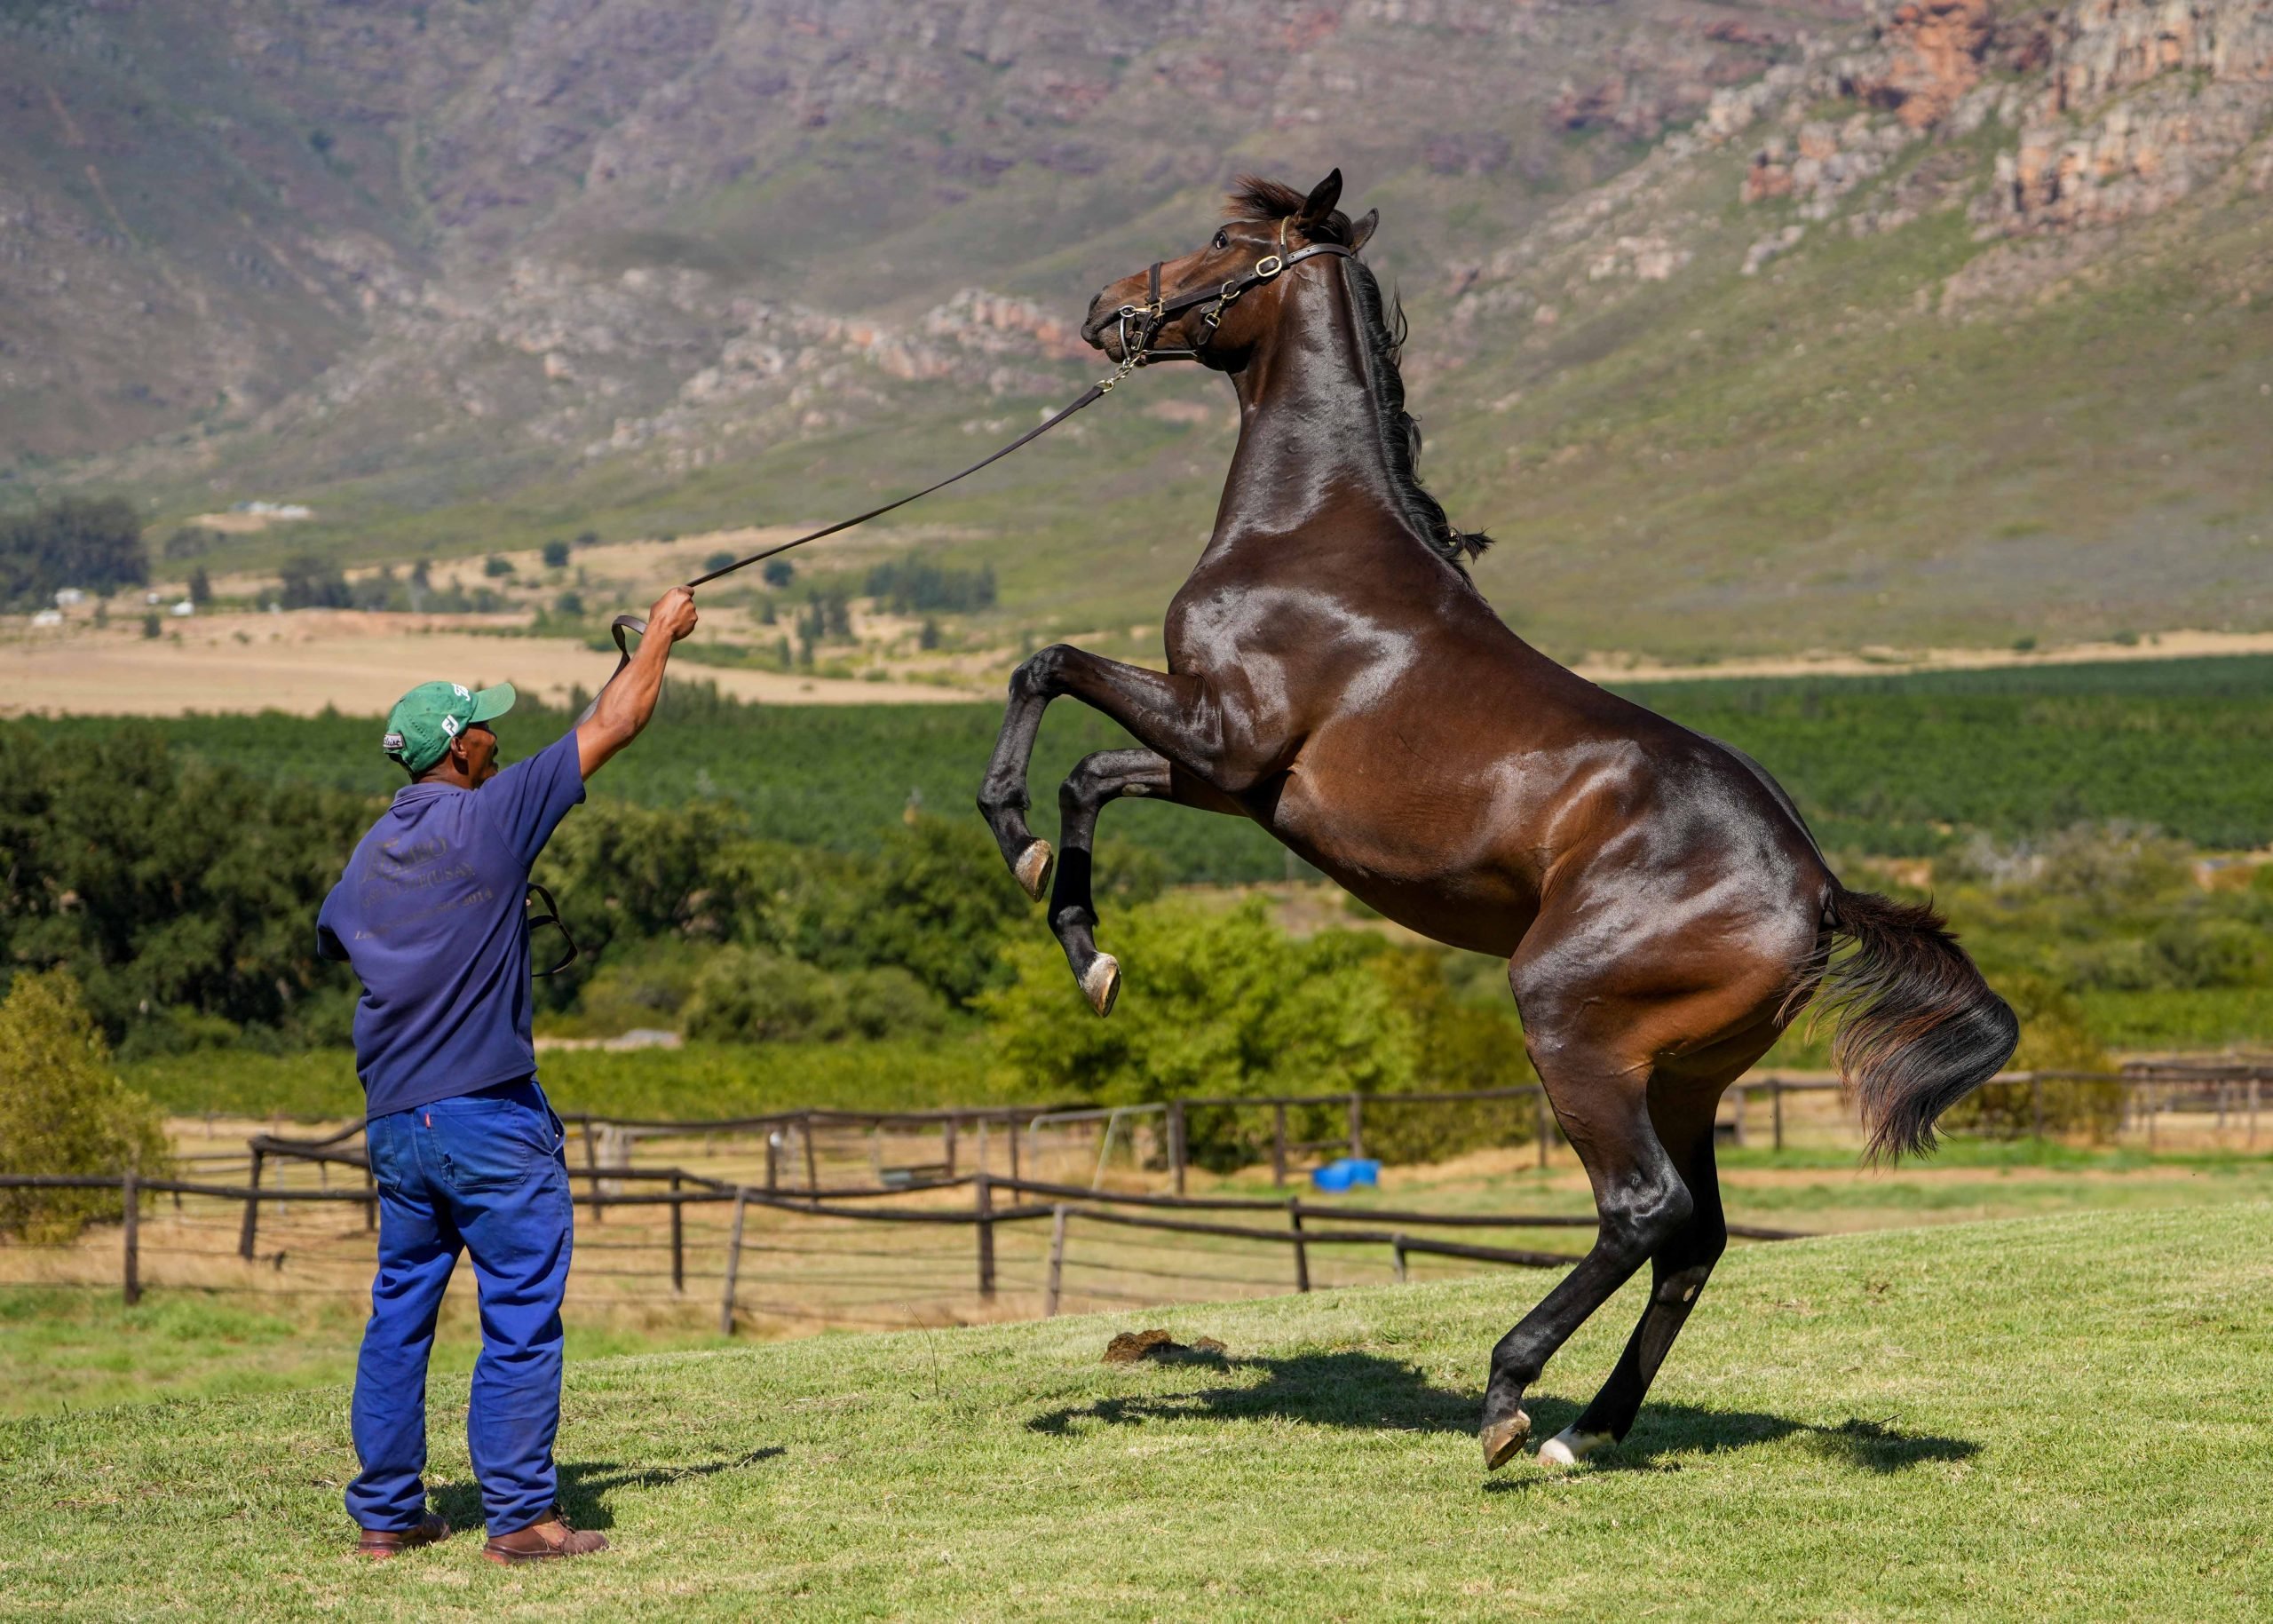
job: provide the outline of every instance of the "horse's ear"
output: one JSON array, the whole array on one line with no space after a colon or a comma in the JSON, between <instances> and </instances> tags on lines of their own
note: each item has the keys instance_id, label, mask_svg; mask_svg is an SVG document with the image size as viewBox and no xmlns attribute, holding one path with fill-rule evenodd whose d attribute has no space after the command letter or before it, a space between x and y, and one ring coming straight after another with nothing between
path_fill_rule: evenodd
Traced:
<instances>
[{"instance_id":1,"label":"horse's ear","mask_svg":"<svg viewBox=\"0 0 2273 1624\"><path fill-rule=\"evenodd\" d=\"M1296 224L1306 228L1325 220L1334 208L1342 189L1342 178L1338 166L1310 193L1296 218Z\"/></svg>"},{"instance_id":2,"label":"horse's ear","mask_svg":"<svg viewBox=\"0 0 2273 1624\"><path fill-rule=\"evenodd\" d=\"M1350 246L1353 250L1362 249L1376 230L1380 218L1378 209L1374 209L1355 221L1351 228Z\"/></svg>"}]
</instances>

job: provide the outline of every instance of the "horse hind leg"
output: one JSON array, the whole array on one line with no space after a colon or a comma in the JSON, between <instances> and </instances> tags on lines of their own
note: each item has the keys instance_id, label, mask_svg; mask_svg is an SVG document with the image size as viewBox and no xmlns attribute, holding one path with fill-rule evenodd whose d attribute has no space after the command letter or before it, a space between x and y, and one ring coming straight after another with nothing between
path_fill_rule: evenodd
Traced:
<instances>
[{"instance_id":1,"label":"horse hind leg","mask_svg":"<svg viewBox=\"0 0 2273 1624\"><path fill-rule=\"evenodd\" d=\"M1712 1088L1683 1098L1676 1121L1663 1120L1671 1113L1659 1113L1659 1138L1675 1148L1694 1208L1689 1220L1653 1254L1651 1291L1637 1325L1605 1384L1575 1422L1540 1447L1538 1459L1545 1465L1572 1465L1605 1446L1622 1441L1633 1425L1652 1380L1691 1311L1728 1240L1713 1150L1713 1116L1720 1089Z\"/></svg>"},{"instance_id":2,"label":"horse hind leg","mask_svg":"<svg viewBox=\"0 0 2273 1624\"><path fill-rule=\"evenodd\" d=\"M1493 1348L1479 1438L1488 1470L1496 1470L1525 1447L1532 1430L1523 1397L1553 1354L1646 1261L1692 1221L1693 1203L1688 1189L1658 1137L1647 1105L1649 1064L1589 1022L1585 1030L1566 1035L1544 1024L1532 1028L1527 1042L1560 1126L1588 1173L1600 1219L1596 1240L1586 1256Z\"/></svg>"}]
</instances>

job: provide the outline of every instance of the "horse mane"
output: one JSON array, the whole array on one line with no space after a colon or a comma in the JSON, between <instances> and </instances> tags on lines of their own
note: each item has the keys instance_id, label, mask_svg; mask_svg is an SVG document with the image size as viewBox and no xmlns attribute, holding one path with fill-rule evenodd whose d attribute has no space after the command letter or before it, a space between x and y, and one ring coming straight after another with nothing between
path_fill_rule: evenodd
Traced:
<instances>
[{"instance_id":1,"label":"horse mane","mask_svg":"<svg viewBox=\"0 0 2273 1624\"><path fill-rule=\"evenodd\" d=\"M1398 297L1384 295L1372 270L1358 258L1342 262L1370 357L1375 422L1393 492L1408 521L1435 551L1456 566L1480 555L1492 543L1487 534L1462 532L1454 527L1441 503L1422 486L1418 471L1423 439L1418 421L1406 411L1399 361L1408 326ZM1229 200L1234 219L1269 223L1297 216L1306 202L1305 194L1287 186L1257 177L1240 177ZM1350 246L1354 228L1348 216L1337 208L1307 231L1312 240Z\"/></svg>"}]
</instances>

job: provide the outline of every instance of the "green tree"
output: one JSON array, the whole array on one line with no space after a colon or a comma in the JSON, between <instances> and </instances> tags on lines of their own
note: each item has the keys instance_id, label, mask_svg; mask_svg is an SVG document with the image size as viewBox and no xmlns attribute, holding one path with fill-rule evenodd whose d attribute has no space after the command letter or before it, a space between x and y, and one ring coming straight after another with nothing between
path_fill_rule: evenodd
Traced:
<instances>
[{"instance_id":1,"label":"green tree","mask_svg":"<svg viewBox=\"0 0 2273 1624\"><path fill-rule=\"evenodd\" d=\"M345 608L352 606L352 594L340 566L316 554L304 551L287 558L280 567L279 600L285 608Z\"/></svg>"},{"instance_id":2,"label":"green tree","mask_svg":"<svg viewBox=\"0 0 2273 1624\"><path fill-rule=\"evenodd\" d=\"M147 567L139 520L131 503L121 498L91 499L73 497L23 514L0 519L0 606L27 606L48 601L58 588L79 587L104 596L125 587L147 585Z\"/></svg>"},{"instance_id":3,"label":"green tree","mask_svg":"<svg viewBox=\"0 0 2273 1624\"><path fill-rule=\"evenodd\" d=\"M556 539L548 541L543 545L542 551L543 562L548 569L565 569L569 562L571 550L569 543L564 540Z\"/></svg>"},{"instance_id":4,"label":"green tree","mask_svg":"<svg viewBox=\"0 0 2273 1624\"><path fill-rule=\"evenodd\" d=\"M0 1169L22 1174L110 1176L132 1168L146 1176L165 1177L172 1168L161 1113L150 1101L123 1086L111 1069L109 1053L72 977L61 971L18 975L0 1009ZM0 1189L0 1229L35 1241L68 1240L88 1222L120 1216L119 1195L102 1190Z\"/></svg>"},{"instance_id":5,"label":"green tree","mask_svg":"<svg viewBox=\"0 0 2273 1624\"><path fill-rule=\"evenodd\" d=\"M202 564L193 569L187 581L187 592L190 602L200 609L207 606L212 600L212 590L209 574Z\"/></svg>"},{"instance_id":6,"label":"green tree","mask_svg":"<svg viewBox=\"0 0 2273 1624\"><path fill-rule=\"evenodd\" d=\"M343 1041L351 1000L344 971L314 957L313 915L373 812L361 797L302 785L264 786L234 771L171 755L159 729L139 724L86 738L49 738L31 725L0 725L0 964L70 967L106 1034L131 1052L180 1047L218 1035L213 1021L257 1028L281 1041ZM207 1019L185 1024L184 1011Z\"/></svg>"}]
</instances>

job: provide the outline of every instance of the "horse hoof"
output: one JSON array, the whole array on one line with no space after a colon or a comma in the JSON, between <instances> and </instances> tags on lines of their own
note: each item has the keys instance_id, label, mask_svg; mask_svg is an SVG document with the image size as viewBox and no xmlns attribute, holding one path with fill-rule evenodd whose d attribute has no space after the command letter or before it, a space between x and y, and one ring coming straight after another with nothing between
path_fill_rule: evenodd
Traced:
<instances>
[{"instance_id":1,"label":"horse hoof","mask_svg":"<svg viewBox=\"0 0 2273 1624\"><path fill-rule=\"evenodd\" d=\"M1109 1016L1116 1000L1120 985L1120 974L1117 963L1111 955L1098 955L1081 978L1081 988L1097 1016L1101 1018Z\"/></svg>"},{"instance_id":2,"label":"horse hoof","mask_svg":"<svg viewBox=\"0 0 2273 1624\"><path fill-rule=\"evenodd\" d=\"M1015 877L1032 900L1040 901L1045 895L1053 857L1052 848L1047 841L1035 838L1024 851L1014 866Z\"/></svg>"},{"instance_id":3,"label":"horse hoof","mask_svg":"<svg viewBox=\"0 0 2273 1624\"><path fill-rule=\"evenodd\" d=\"M1485 1426L1481 1431L1480 1440L1487 1471L1496 1470L1522 1451L1530 1436L1531 1420L1528 1414L1519 1409L1511 1417Z\"/></svg>"},{"instance_id":4,"label":"horse hoof","mask_svg":"<svg viewBox=\"0 0 2273 1624\"><path fill-rule=\"evenodd\" d=\"M1541 1466L1574 1467L1597 1450L1613 1442L1608 1434L1581 1432L1573 1427L1566 1429L1542 1445L1537 1456Z\"/></svg>"}]
</instances>

